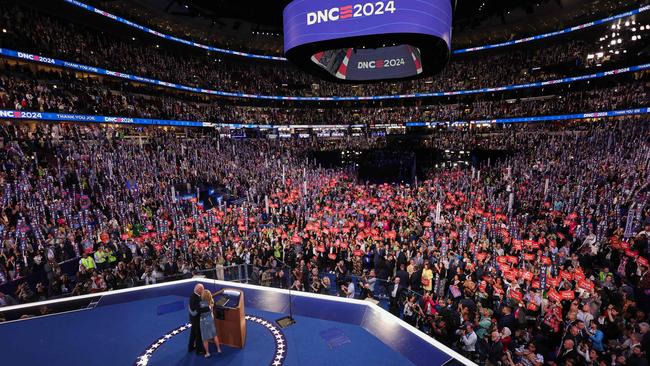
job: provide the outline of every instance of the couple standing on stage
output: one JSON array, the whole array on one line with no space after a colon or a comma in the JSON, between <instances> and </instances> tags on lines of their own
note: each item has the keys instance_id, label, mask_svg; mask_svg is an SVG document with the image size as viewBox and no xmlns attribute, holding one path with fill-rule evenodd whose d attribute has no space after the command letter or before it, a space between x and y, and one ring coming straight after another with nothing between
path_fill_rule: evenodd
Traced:
<instances>
[{"instance_id":1,"label":"couple standing on stage","mask_svg":"<svg viewBox=\"0 0 650 366\"><path fill-rule=\"evenodd\" d=\"M191 330L189 342L188 352L196 350L197 354L204 353L206 358L210 357L208 340L214 340L217 347L218 353L221 353L220 343L218 338L212 311L214 304L213 297L210 291L204 288L203 284L197 284L190 298L189 305L189 310L191 326ZM201 349L201 339L203 342L203 349Z\"/></svg>"}]
</instances>

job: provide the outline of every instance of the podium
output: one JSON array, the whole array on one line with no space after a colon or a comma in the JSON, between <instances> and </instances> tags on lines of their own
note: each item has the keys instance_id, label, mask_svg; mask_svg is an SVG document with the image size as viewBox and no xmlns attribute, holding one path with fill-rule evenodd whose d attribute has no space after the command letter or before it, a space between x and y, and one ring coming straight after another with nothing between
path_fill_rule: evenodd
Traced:
<instances>
[{"instance_id":1,"label":"podium","mask_svg":"<svg viewBox=\"0 0 650 366\"><path fill-rule=\"evenodd\" d=\"M215 298L214 314L215 324L220 342L225 345L236 348L243 348L246 338L246 326L244 300L244 295L241 290L227 288L222 290L223 292L220 298Z\"/></svg>"}]
</instances>

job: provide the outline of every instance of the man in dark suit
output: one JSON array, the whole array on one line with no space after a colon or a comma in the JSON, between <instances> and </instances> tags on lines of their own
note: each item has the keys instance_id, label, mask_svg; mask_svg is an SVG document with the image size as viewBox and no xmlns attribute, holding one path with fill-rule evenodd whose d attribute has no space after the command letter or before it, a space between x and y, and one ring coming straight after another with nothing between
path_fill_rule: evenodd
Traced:
<instances>
[{"instance_id":1,"label":"man in dark suit","mask_svg":"<svg viewBox=\"0 0 650 366\"><path fill-rule=\"evenodd\" d=\"M422 274L422 268L420 267L416 267L416 271L410 276L409 281L410 286L411 290L417 293L423 292L422 291L422 286L421 282Z\"/></svg>"},{"instance_id":2,"label":"man in dark suit","mask_svg":"<svg viewBox=\"0 0 650 366\"><path fill-rule=\"evenodd\" d=\"M406 267L404 263L400 264L398 269L396 272L396 277L400 277L400 283L401 283L403 287L408 287L409 283L409 277L408 273L405 269Z\"/></svg>"},{"instance_id":3,"label":"man in dark suit","mask_svg":"<svg viewBox=\"0 0 650 366\"><path fill-rule=\"evenodd\" d=\"M508 306L504 306L501 312L501 316L498 320L498 328L500 329L504 329L502 328L507 327L512 331L513 331L517 329L517 322L515 317L512 313L512 309Z\"/></svg>"},{"instance_id":4,"label":"man in dark suit","mask_svg":"<svg viewBox=\"0 0 650 366\"><path fill-rule=\"evenodd\" d=\"M389 312L399 317L400 313L400 307L402 300L404 296L405 288L401 285L401 281L399 277L395 277L393 283L388 287L389 305Z\"/></svg>"},{"instance_id":5,"label":"man in dark suit","mask_svg":"<svg viewBox=\"0 0 650 366\"><path fill-rule=\"evenodd\" d=\"M579 355L575 349L575 345L573 339L565 339L561 350L557 358L556 363L559 365L565 365L569 359L572 359L575 364L579 360Z\"/></svg>"},{"instance_id":6,"label":"man in dark suit","mask_svg":"<svg viewBox=\"0 0 650 366\"><path fill-rule=\"evenodd\" d=\"M407 247L403 246L400 251L399 249L396 254L397 268L401 268L402 264L403 265L405 269L406 267L410 258L407 257Z\"/></svg>"},{"instance_id":7,"label":"man in dark suit","mask_svg":"<svg viewBox=\"0 0 650 366\"><path fill-rule=\"evenodd\" d=\"M191 329L189 341L188 352L196 350L197 354L200 354L204 352L202 344L202 339L200 331L200 306L199 306L204 288L202 284L195 284L194 291L190 296L189 303L189 318L191 325Z\"/></svg>"}]
</instances>

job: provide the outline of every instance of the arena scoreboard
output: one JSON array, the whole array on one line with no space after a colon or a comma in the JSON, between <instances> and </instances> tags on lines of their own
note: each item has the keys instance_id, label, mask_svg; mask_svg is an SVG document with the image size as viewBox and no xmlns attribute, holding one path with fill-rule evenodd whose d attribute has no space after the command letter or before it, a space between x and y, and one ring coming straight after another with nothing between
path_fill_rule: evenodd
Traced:
<instances>
[{"instance_id":1,"label":"arena scoreboard","mask_svg":"<svg viewBox=\"0 0 650 366\"><path fill-rule=\"evenodd\" d=\"M437 73L447 64L451 51L452 18L453 8L451 0L386 0L374 1L336 0L319 1L309 0L295 0L286 6L283 13L284 47L286 57L300 67L327 80L354 83L425 77Z\"/></svg>"}]
</instances>

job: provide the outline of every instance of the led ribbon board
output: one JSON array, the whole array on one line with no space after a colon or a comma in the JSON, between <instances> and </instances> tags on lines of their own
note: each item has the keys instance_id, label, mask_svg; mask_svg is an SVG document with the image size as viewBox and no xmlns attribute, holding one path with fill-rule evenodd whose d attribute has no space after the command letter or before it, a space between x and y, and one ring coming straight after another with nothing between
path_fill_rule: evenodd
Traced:
<instances>
[{"instance_id":1,"label":"led ribbon board","mask_svg":"<svg viewBox=\"0 0 650 366\"><path fill-rule=\"evenodd\" d=\"M646 70L650 70L650 63L565 78L502 86L476 89L448 91L426 92L407 94L375 95L359 96L327 96L319 97L297 96L263 95L198 88L125 73L108 70L93 66L51 58L14 50L0 48L0 56L4 56L81 71L95 74L102 75L185 91L226 97L267 100L316 101L355 101L400 99L438 97L460 95L467 95L498 92L543 87L551 85L556 85L601 78Z\"/></svg>"},{"instance_id":2,"label":"led ribbon board","mask_svg":"<svg viewBox=\"0 0 650 366\"><path fill-rule=\"evenodd\" d=\"M364 124L346 125L320 125L316 124L302 125L288 125L278 124L274 125L217 123L190 121L167 120L120 117L74 114L68 113L60 113L40 112L9 110L0 110L0 120L16 120L74 122L119 124L128 125L144 125L190 127L213 127L237 129L243 128L264 130L285 128L292 129L338 130L348 128L364 128ZM410 127L430 127L450 125L452 126L470 124L498 124L542 122L581 119L630 116L650 114L650 107L643 107L629 109L558 115L531 116L485 120L455 121L407 122L381 125L385 128L390 126L395 127L401 126ZM340 137L344 135L336 135L333 131L331 137Z\"/></svg>"},{"instance_id":3,"label":"led ribbon board","mask_svg":"<svg viewBox=\"0 0 650 366\"><path fill-rule=\"evenodd\" d=\"M69 122L96 123L102 123L126 125L144 125L165 126L188 127L215 127L215 124L207 122L176 120L167 120L144 118L118 117L112 116L87 115L68 113L60 113L10 110L0 110L0 120L9 119L54 121Z\"/></svg>"},{"instance_id":4,"label":"led ribbon board","mask_svg":"<svg viewBox=\"0 0 650 366\"><path fill-rule=\"evenodd\" d=\"M303 69L328 80L343 82L369 82L383 80L416 78L429 76L439 71L447 64L450 54L452 14L451 0L383 0L375 1L349 0L329 0L323 1L295 0L285 7L283 15L284 23L284 48L286 57Z\"/></svg>"}]
</instances>

